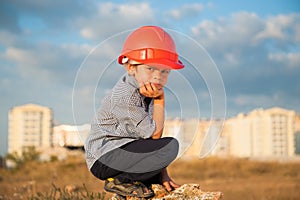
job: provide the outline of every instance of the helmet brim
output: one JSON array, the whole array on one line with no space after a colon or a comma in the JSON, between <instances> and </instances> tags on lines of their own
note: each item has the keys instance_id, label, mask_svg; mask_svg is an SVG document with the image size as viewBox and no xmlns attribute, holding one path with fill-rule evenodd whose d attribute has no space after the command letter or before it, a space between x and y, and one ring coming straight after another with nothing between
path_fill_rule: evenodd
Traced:
<instances>
[{"instance_id":1,"label":"helmet brim","mask_svg":"<svg viewBox=\"0 0 300 200\"><path fill-rule=\"evenodd\" d=\"M184 68L184 65L179 59L178 62L174 62L169 60L163 59L157 59L153 60L147 60L142 63L159 68L163 68L167 69L178 70Z\"/></svg>"},{"instance_id":2,"label":"helmet brim","mask_svg":"<svg viewBox=\"0 0 300 200\"><path fill-rule=\"evenodd\" d=\"M152 59L144 60L134 59L128 58L128 59L141 64L145 64L159 68L163 68L167 69L178 70L184 68L184 64L179 60L176 62L166 59ZM119 55L118 62L120 64L125 64L122 61L125 56L121 55L120 57Z\"/></svg>"}]
</instances>

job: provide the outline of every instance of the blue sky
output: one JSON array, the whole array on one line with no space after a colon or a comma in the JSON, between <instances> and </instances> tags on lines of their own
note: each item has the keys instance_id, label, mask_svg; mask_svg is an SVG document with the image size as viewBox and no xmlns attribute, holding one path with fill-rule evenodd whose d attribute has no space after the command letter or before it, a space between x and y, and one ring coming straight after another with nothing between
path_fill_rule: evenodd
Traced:
<instances>
[{"instance_id":1,"label":"blue sky","mask_svg":"<svg viewBox=\"0 0 300 200\"><path fill-rule=\"evenodd\" d=\"M169 101L167 108L168 117L199 117L208 118L213 116L230 117L242 112L246 113L254 109L278 106L300 112L300 78L300 3L296 0L277 0L252 1L224 0L198 1L194 0L184 1L99 1L95 0L79 1L68 0L56 1L44 1L26 0L22 1L2 0L0 4L0 131L0 153L5 155L7 147L7 116L10 108L29 103L35 103L52 108L56 124L82 124L90 121L103 96L124 72L114 61L122 46L122 42L131 30L144 25L156 25L164 27L175 39L180 56L186 63L186 69L174 73L167 89Z\"/></svg>"}]
</instances>

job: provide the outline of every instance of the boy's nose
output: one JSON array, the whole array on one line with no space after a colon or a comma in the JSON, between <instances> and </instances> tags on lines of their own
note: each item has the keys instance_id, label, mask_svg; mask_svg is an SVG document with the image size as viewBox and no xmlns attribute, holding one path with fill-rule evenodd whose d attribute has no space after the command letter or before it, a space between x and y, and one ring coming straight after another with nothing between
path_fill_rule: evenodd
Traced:
<instances>
[{"instance_id":1,"label":"boy's nose","mask_svg":"<svg viewBox=\"0 0 300 200\"><path fill-rule=\"evenodd\" d=\"M158 79L162 78L161 77L161 71L159 70L154 70L153 77L153 78Z\"/></svg>"}]
</instances>

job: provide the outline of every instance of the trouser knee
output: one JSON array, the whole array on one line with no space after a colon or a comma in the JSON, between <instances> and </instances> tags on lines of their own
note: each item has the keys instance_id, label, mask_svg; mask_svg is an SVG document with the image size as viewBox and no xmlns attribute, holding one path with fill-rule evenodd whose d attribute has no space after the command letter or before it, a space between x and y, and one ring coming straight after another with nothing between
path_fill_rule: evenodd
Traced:
<instances>
[{"instance_id":1,"label":"trouser knee","mask_svg":"<svg viewBox=\"0 0 300 200\"><path fill-rule=\"evenodd\" d=\"M166 146L167 149L165 150L168 152L168 156L171 161L172 161L177 157L179 149L179 141L178 143L177 139L173 138L170 138L170 140L168 144Z\"/></svg>"}]
</instances>

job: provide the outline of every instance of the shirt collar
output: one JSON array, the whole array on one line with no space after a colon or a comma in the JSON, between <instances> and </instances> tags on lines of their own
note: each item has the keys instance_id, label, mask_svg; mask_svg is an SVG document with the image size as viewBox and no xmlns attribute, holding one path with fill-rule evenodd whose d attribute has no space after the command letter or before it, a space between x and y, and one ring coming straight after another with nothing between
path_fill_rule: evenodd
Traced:
<instances>
[{"instance_id":1,"label":"shirt collar","mask_svg":"<svg viewBox=\"0 0 300 200\"><path fill-rule=\"evenodd\" d=\"M138 88L139 90L139 86L140 87L138 83L134 77L129 75L130 74L126 74L123 80L124 80L125 83L127 83L135 88L137 92L141 97L144 102L144 106L145 105L147 110L148 110L150 105L152 101L152 98L146 97L145 96L140 94ZM145 99L149 99L148 101Z\"/></svg>"},{"instance_id":2,"label":"shirt collar","mask_svg":"<svg viewBox=\"0 0 300 200\"><path fill-rule=\"evenodd\" d=\"M139 84L138 83L134 77L129 75L130 74L126 74L125 78L125 82L129 84L135 88L137 88L135 89L139 88Z\"/></svg>"}]
</instances>

